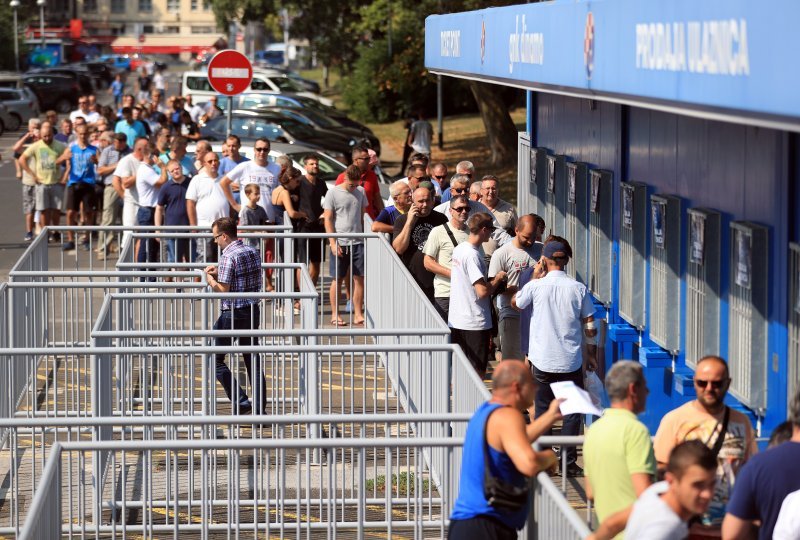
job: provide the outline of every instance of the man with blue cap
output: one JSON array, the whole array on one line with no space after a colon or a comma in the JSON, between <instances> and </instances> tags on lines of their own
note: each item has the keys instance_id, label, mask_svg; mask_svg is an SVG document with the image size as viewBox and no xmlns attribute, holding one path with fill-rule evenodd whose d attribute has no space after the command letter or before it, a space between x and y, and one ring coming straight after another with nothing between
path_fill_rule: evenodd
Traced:
<instances>
[{"instance_id":1,"label":"man with blue cap","mask_svg":"<svg viewBox=\"0 0 800 540\"><path fill-rule=\"evenodd\" d=\"M535 414L537 418L546 412L554 397L550 383L570 380L583 389L583 366L582 343L586 342L588 351L588 369L593 371L597 368L596 357L596 340L597 332L594 320L594 306L586 286L568 276L564 269L573 253L566 239L552 235L544 243L542 255L533 272L533 279L512 297L512 305L519 309L532 305L528 357L532 364L534 377L538 384L537 394L535 400ZM561 435L579 435L581 415L565 415ZM583 470L576 464L577 452L574 447L567 449L567 468L561 473L571 476L582 476Z\"/></svg>"}]
</instances>

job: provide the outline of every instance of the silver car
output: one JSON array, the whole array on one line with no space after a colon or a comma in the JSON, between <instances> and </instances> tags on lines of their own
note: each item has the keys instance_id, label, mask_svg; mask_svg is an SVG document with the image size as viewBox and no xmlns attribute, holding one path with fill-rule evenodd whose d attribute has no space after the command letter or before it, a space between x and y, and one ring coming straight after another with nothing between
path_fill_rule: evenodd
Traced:
<instances>
[{"instance_id":1,"label":"silver car","mask_svg":"<svg viewBox=\"0 0 800 540\"><path fill-rule=\"evenodd\" d=\"M5 129L12 132L17 131L31 118L37 118L40 112L38 100L34 93L28 88L16 89L18 88L0 88L0 102L6 107L8 114L8 119L3 118Z\"/></svg>"}]
</instances>

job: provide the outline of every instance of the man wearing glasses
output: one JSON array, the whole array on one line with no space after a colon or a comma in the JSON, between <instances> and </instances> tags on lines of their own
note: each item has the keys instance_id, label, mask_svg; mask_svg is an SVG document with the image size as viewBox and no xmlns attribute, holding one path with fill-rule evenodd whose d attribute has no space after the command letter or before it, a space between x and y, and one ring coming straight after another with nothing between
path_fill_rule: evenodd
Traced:
<instances>
[{"instance_id":1,"label":"man wearing glasses","mask_svg":"<svg viewBox=\"0 0 800 540\"><path fill-rule=\"evenodd\" d=\"M425 268L435 276L433 281L435 306L444 320L448 320L451 287L450 282L453 250L460 244L467 241L469 234L469 230L466 223L469 210L468 200L464 195L459 195L451 199L450 207L451 217L449 222L433 228L423 249Z\"/></svg>"},{"instance_id":2,"label":"man wearing glasses","mask_svg":"<svg viewBox=\"0 0 800 540\"><path fill-rule=\"evenodd\" d=\"M279 214L280 210L272 203L272 191L279 185L278 178L280 174L280 167L275 163L269 161L270 142L265 138L258 138L255 143L253 160L239 163L222 178L220 185L226 198L232 207L237 213L242 209L235 199L230 184L237 183L242 191L249 183L255 183L259 185L261 197L258 204L264 208L271 223L279 223L283 219Z\"/></svg>"},{"instance_id":3,"label":"man wearing glasses","mask_svg":"<svg viewBox=\"0 0 800 540\"><path fill-rule=\"evenodd\" d=\"M718 530L725 514L725 509L737 475L743 464L758 451L751 423L745 415L726 406L723 402L731 382L727 362L718 356L707 356L698 360L694 376L694 384L697 398L670 412L663 417L654 439L654 450L659 469L663 469L669 460L669 454L676 445L685 440L699 440L711 448L716 455L718 463L716 489L709 509L702 517L702 524Z\"/></svg>"},{"instance_id":4,"label":"man wearing glasses","mask_svg":"<svg viewBox=\"0 0 800 540\"><path fill-rule=\"evenodd\" d=\"M469 161L460 161L456 166L456 175L462 175L466 180L468 185L472 180L475 172L473 163ZM444 190L442 196L442 202L446 202L452 197L452 193L448 190Z\"/></svg>"},{"instance_id":5,"label":"man wearing glasses","mask_svg":"<svg viewBox=\"0 0 800 540\"><path fill-rule=\"evenodd\" d=\"M381 195L377 176L370 166L370 156L367 148L362 146L355 146L352 151L352 164L358 167L361 172L361 185L367 198L368 204L366 211L374 221L380 212L385 207ZM337 178L336 185L340 185L346 181L346 172L341 172Z\"/></svg>"},{"instance_id":6,"label":"man wearing glasses","mask_svg":"<svg viewBox=\"0 0 800 540\"><path fill-rule=\"evenodd\" d=\"M100 119L100 115L98 112L90 110L88 96L80 96L78 102L78 109L70 113L69 119L74 123L77 117L83 118L87 124L94 124Z\"/></svg>"},{"instance_id":7,"label":"man wearing glasses","mask_svg":"<svg viewBox=\"0 0 800 540\"><path fill-rule=\"evenodd\" d=\"M203 157L203 166L199 173L193 177L186 193L186 204L190 225L208 229L217 219L229 216L229 206L220 186L220 182L218 178L219 158L215 152L208 152ZM210 262L216 262L218 257L216 246L214 239L198 240L198 258L203 261Z\"/></svg>"}]
</instances>

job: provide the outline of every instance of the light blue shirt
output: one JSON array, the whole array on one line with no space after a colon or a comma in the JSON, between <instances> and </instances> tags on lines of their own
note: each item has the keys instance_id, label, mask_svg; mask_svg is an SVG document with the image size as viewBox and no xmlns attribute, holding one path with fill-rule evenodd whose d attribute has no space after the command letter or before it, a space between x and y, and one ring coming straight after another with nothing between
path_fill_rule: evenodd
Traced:
<instances>
[{"instance_id":1,"label":"light blue shirt","mask_svg":"<svg viewBox=\"0 0 800 540\"><path fill-rule=\"evenodd\" d=\"M536 368L542 371L552 373L569 373L579 370L582 365L581 347L583 336L581 319L594 314L594 306L585 285L571 278L564 271L549 271L545 277L528 282L516 295L516 304L521 310L532 304L528 357Z\"/></svg>"}]
</instances>

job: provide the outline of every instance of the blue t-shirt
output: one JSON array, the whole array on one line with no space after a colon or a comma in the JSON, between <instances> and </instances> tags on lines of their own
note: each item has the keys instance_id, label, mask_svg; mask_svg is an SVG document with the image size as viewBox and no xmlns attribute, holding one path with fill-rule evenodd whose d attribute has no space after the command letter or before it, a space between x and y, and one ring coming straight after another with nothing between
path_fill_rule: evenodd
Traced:
<instances>
[{"instance_id":1,"label":"blue t-shirt","mask_svg":"<svg viewBox=\"0 0 800 540\"><path fill-rule=\"evenodd\" d=\"M126 135L128 146L133 147L137 137L143 137L148 136L144 126L140 120L134 120L132 125L123 119L116 123L114 131L117 133L122 133Z\"/></svg>"},{"instance_id":2,"label":"blue t-shirt","mask_svg":"<svg viewBox=\"0 0 800 540\"><path fill-rule=\"evenodd\" d=\"M450 189L447 189L442 191L441 202L443 203L448 201L451 200L452 196Z\"/></svg>"},{"instance_id":3,"label":"blue t-shirt","mask_svg":"<svg viewBox=\"0 0 800 540\"><path fill-rule=\"evenodd\" d=\"M178 162L180 163L183 175L189 178L195 175L197 171L194 166L194 160L186 153L183 158ZM164 153L159 156L160 161L166 165L171 159L167 153Z\"/></svg>"},{"instance_id":4,"label":"blue t-shirt","mask_svg":"<svg viewBox=\"0 0 800 540\"><path fill-rule=\"evenodd\" d=\"M163 206L165 210L164 221L164 225L190 225L186 206L186 194L191 180L187 178L180 184L170 180L160 189L157 202L158 206Z\"/></svg>"},{"instance_id":5,"label":"blue t-shirt","mask_svg":"<svg viewBox=\"0 0 800 540\"><path fill-rule=\"evenodd\" d=\"M788 441L754 456L747 462L737 475L732 494L726 508L727 512L743 520L760 520L759 540L770 540L773 536L773 532L783 501L788 494L800 489L800 470L797 466L800 461L800 443Z\"/></svg>"},{"instance_id":6,"label":"blue t-shirt","mask_svg":"<svg viewBox=\"0 0 800 540\"><path fill-rule=\"evenodd\" d=\"M111 89L112 93L115 97L120 96L123 94L124 85L125 84L120 81L114 80L111 84Z\"/></svg>"},{"instance_id":7,"label":"blue t-shirt","mask_svg":"<svg viewBox=\"0 0 800 540\"><path fill-rule=\"evenodd\" d=\"M218 173L220 176L224 176L230 171L234 168L240 163L245 162L250 160L244 156L240 156L241 158L239 162L235 161L227 156L221 159L219 168Z\"/></svg>"},{"instance_id":8,"label":"blue t-shirt","mask_svg":"<svg viewBox=\"0 0 800 540\"><path fill-rule=\"evenodd\" d=\"M68 181L68 185L72 185L80 183L95 184L95 165L91 160L92 156L96 156L98 151L95 146L89 145L82 149L76 142L69 146L72 156L70 159L70 169Z\"/></svg>"},{"instance_id":9,"label":"blue t-shirt","mask_svg":"<svg viewBox=\"0 0 800 540\"><path fill-rule=\"evenodd\" d=\"M394 206L388 206L381 210L377 217L376 216L376 221L384 224L393 225L397 218L402 215L398 209Z\"/></svg>"},{"instance_id":10,"label":"blue t-shirt","mask_svg":"<svg viewBox=\"0 0 800 540\"><path fill-rule=\"evenodd\" d=\"M517 512L498 510L489 505L484 494L484 437L485 425L489 415L504 405L484 401L475 412L468 425L464 445L458 497L451 515L450 520L466 520L482 515L491 516L503 523L518 530L525 525L531 504L526 504ZM488 446L489 468L494 476L516 486L523 486L529 480L525 476L519 473L508 455Z\"/></svg>"}]
</instances>

